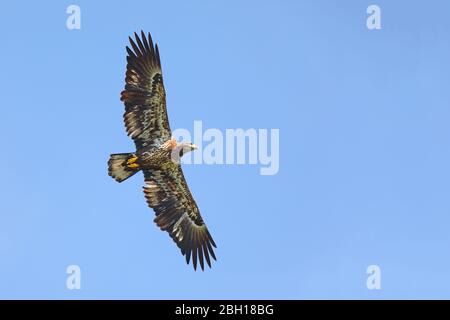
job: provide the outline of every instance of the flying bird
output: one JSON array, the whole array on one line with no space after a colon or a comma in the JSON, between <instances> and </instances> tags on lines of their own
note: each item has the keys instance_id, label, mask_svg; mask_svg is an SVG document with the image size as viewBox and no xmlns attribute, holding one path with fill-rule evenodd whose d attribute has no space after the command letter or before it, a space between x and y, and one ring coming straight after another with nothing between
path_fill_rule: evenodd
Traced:
<instances>
[{"instance_id":1,"label":"flying bird","mask_svg":"<svg viewBox=\"0 0 450 320\"><path fill-rule=\"evenodd\" d=\"M179 158L188 153L198 148L190 142L179 142L172 138L166 107L166 95L164 87L158 45L154 45L150 33L146 36L141 30L141 38L134 32L135 40L129 37L131 48L127 46L127 64L125 82L125 89L121 93L121 99L125 106L124 120L127 133L134 141L136 148L136 152L111 154L108 163L108 174L117 181L122 182L140 171L143 172L145 184L144 193L148 206L154 210L156 216L154 220L160 229L167 232L180 249L188 264L192 256L192 265L196 271L198 261L203 271L205 261L211 268L211 258L217 260L213 249L216 245L202 218L198 207L191 193L184 177Z\"/></svg>"}]
</instances>

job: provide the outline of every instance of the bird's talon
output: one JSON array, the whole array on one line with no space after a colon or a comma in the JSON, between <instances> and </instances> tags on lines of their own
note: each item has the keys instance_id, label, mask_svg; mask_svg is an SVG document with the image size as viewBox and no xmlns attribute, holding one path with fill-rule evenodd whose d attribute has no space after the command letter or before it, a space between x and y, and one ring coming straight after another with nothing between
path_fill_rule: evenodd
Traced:
<instances>
[{"instance_id":1,"label":"bird's talon","mask_svg":"<svg viewBox=\"0 0 450 320\"><path fill-rule=\"evenodd\" d=\"M133 155L132 157L127 160L126 165L129 168L134 169L139 167L139 163L138 165L136 162L138 158L137 156Z\"/></svg>"},{"instance_id":2,"label":"bird's talon","mask_svg":"<svg viewBox=\"0 0 450 320\"><path fill-rule=\"evenodd\" d=\"M133 156L133 157L127 160L127 165L129 165L134 164L137 160L138 159L137 156Z\"/></svg>"}]
</instances>

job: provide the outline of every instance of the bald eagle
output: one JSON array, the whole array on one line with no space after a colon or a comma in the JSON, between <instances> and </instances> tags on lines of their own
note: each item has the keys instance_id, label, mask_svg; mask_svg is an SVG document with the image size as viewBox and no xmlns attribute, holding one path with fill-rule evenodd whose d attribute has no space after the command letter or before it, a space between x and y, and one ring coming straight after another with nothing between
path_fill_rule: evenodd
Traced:
<instances>
[{"instance_id":1,"label":"bald eagle","mask_svg":"<svg viewBox=\"0 0 450 320\"><path fill-rule=\"evenodd\" d=\"M166 96L164 87L158 46L153 44L150 34L146 36L141 30L141 38L135 33L135 41L129 36L131 48L127 46L127 66L125 82L125 90L121 92L121 99L125 106L124 120L127 133L134 141L137 150L132 153L111 154L108 163L108 174L118 182L124 181L139 171L143 172L145 181L144 194L149 207L153 208L156 215L154 221L160 229L167 232L180 249L188 264L192 256L192 265L196 271L198 262L204 271L204 260L211 267L211 257L216 260L213 249L216 245L205 224L200 214L199 209L187 185L179 160L185 154L196 149L195 145L189 142L180 143L172 138L166 107Z\"/></svg>"}]
</instances>

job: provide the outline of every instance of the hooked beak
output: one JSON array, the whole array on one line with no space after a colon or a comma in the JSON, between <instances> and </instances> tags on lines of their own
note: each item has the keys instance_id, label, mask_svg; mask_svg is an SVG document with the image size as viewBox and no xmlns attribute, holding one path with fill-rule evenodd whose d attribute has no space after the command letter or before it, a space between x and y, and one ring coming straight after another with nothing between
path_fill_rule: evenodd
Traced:
<instances>
[{"instance_id":1,"label":"hooked beak","mask_svg":"<svg viewBox=\"0 0 450 320\"><path fill-rule=\"evenodd\" d=\"M198 146L194 144L191 144L191 148L194 150L197 150L198 148Z\"/></svg>"}]
</instances>

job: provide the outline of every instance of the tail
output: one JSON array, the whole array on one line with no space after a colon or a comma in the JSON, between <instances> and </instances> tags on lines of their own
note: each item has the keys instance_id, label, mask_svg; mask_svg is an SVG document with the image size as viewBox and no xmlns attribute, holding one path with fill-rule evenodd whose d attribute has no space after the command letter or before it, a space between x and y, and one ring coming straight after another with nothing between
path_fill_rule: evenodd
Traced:
<instances>
[{"instance_id":1,"label":"tail","mask_svg":"<svg viewBox=\"0 0 450 320\"><path fill-rule=\"evenodd\" d=\"M140 167L136 162L137 158L135 154L131 153L121 153L119 154L114 154L110 155L110 158L108 162L108 174L117 181L121 182L127 179L132 176L137 172L140 171Z\"/></svg>"}]
</instances>

